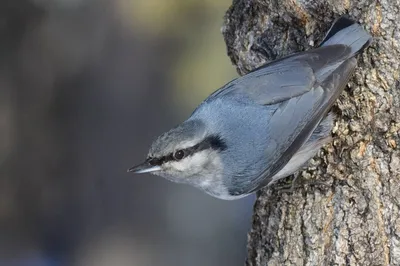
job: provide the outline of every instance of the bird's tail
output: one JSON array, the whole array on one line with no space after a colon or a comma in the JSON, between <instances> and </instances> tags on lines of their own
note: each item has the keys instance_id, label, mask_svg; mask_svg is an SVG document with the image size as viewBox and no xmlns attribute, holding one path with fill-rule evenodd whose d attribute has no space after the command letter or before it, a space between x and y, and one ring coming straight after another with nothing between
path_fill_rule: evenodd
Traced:
<instances>
[{"instance_id":1,"label":"bird's tail","mask_svg":"<svg viewBox=\"0 0 400 266\"><path fill-rule=\"evenodd\" d=\"M352 50L352 54L355 55L363 51L367 47L369 46L372 41L372 37L361 25L345 16L342 16L335 21L328 32L321 44L321 46L327 46L337 44L343 44L349 46Z\"/></svg>"}]
</instances>

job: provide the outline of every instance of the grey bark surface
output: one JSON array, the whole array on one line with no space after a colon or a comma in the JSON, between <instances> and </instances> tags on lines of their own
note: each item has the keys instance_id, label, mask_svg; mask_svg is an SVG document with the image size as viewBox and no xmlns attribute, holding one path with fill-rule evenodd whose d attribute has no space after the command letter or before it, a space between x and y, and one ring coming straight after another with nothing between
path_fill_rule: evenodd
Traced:
<instances>
[{"instance_id":1,"label":"grey bark surface","mask_svg":"<svg viewBox=\"0 0 400 266\"><path fill-rule=\"evenodd\" d=\"M259 192L255 205L252 229L248 237L248 256L246 265L400 265L400 91L399 76L400 54L400 0L236 0L227 13L222 31L228 48L228 54L241 75L266 62L299 51L317 46L335 18L345 13L362 24L374 37L373 45L358 58L358 67L353 77L333 109L337 116L333 133L333 141L322 149L303 172L299 187L292 193L281 192L274 186Z\"/></svg>"}]
</instances>

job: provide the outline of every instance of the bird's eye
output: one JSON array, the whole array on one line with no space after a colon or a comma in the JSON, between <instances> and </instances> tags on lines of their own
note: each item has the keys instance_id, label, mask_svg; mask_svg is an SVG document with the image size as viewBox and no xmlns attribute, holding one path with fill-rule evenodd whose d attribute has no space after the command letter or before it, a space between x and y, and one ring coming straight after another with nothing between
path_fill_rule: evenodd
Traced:
<instances>
[{"instance_id":1,"label":"bird's eye","mask_svg":"<svg viewBox=\"0 0 400 266\"><path fill-rule=\"evenodd\" d=\"M183 150L179 150L174 153L174 157L176 160L180 160L184 158L185 154Z\"/></svg>"}]
</instances>

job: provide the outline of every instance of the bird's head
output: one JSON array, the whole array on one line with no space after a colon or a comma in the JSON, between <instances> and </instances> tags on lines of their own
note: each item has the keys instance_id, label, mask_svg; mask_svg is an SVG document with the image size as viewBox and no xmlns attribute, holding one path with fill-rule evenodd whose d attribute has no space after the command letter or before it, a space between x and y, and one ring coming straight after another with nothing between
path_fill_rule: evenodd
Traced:
<instances>
[{"instance_id":1,"label":"bird's head","mask_svg":"<svg viewBox=\"0 0 400 266\"><path fill-rule=\"evenodd\" d=\"M221 153L227 149L226 144L220 135L211 133L202 121L197 119L185 121L185 122L158 137L152 144L145 162L131 168L127 171L135 173L150 173L161 176L171 181L181 183L187 183L206 190L206 188L219 178L222 173Z\"/></svg>"}]
</instances>

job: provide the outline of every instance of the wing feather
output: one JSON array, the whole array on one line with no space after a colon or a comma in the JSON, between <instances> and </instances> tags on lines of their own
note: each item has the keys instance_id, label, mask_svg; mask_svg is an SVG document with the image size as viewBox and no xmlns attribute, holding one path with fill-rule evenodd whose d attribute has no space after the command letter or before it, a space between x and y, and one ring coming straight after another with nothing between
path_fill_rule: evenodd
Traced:
<instances>
[{"instance_id":1,"label":"wing feather","mask_svg":"<svg viewBox=\"0 0 400 266\"><path fill-rule=\"evenodd\" d=\"M259 104L264 105L269 105L278 103L303 94L310 91L316 83L322 82L324 78L337 68L338 64L344 61L351 53L351 49L347 46L338 44L319 48L309 51L298 53L267 64L243 76L232 81L212 94L205 102L210 101L216 97L232 97L236 98L243 97L249 98Z\"/></svg>"},{"instance_id":2,"label":"wing feather","mask_svg":"<svg viewBox=\"0 0 400 266\"><path fill-rule=\"evenodd\" d=\"M342 63L321 85L312 89L311 91L300 96L296 104L292 104L292 98L285 107L274 114L269 123L269 128L268 137L273 141L274 150L267 150L268 154L272 155L266 165L264 171L258 176L253 184L258 184L250 191L254 191L270 183L274 175L281 170L308 139L320 122L325 116L346 85L356 66L356 58L351 58Z\"/></svg>"},{"instance_id":3,"label":"wing feather","mask_svg":"<svg viewBox=\"0 0 400 266\"><path fill-rule=\"evenodd\" d=\"M269 184L275 174L281 170L308 139L317 126L327 113L346 85L355 67L356 62L349 46L339 44L320 47L313 50L295 54L279 60L274 61L259 68L244 76L230 82L207 98L204 103L217 99L226 98L232 101L241 101L247 99L257 104L277 108L269 119L268 130L266 137L267 148L265 152L267 159L263 170L242 188L245 192L254 191Z\"/></svg>"}]
</instances>

